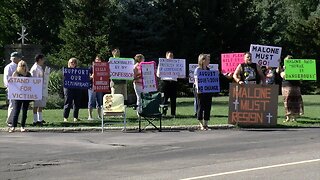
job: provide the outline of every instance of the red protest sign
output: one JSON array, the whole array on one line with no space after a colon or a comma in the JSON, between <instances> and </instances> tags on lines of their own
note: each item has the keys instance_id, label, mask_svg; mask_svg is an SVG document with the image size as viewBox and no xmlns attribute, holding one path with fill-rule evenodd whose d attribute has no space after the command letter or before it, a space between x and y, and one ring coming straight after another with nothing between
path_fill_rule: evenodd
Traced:
<instances>
[{"instance_id":1,"label":"red protest sign","mask_svg":"<svg viewBox=\"0 0 320 180\"><path fill-rule=\"evenodd\" d=\"M110 75L109 64L106 62L95 62L93 66L93 90L96 92L110 92Z\"/></svg>"}]
</instances>

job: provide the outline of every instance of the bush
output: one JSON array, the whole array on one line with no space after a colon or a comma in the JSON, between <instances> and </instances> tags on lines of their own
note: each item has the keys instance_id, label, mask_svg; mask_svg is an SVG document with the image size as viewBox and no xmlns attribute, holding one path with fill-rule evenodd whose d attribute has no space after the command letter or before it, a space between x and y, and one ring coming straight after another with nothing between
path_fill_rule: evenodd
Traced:
<instances>
[{"instance_id":1,"label":"bush","mask_svg":"<svg viewBox=\"0 0 320 180\"><path fill-rule=\"evenodd\" d=\"M49 96L52 95L56 94L60 95L60 98L63 98L63 75L61 70L52 70L50 74L50 79L48 85L48 92Z\"/></svg>"},{"instance_id":2,"label":"bush","mask_svg":"<svg viewBox=\"0 0 320 180\"><path fill-rule=\"evenodd\" d=\"M62 109L64 104L64 100L65 99L61 98L61 95L56 93L54 94L50 94L47 101L46 109Z\"/></svg>"}]
</instances>

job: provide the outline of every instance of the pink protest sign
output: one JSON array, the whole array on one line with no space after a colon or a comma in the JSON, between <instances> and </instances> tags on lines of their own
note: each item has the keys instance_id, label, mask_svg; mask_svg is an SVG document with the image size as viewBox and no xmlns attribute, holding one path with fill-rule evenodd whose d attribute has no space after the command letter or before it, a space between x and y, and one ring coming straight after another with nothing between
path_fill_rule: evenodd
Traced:
<instances>
[{"instance_id":1,"label":"pink protest sign","mask_svg":"<svg viewBox=\"0 0 320 180\"><path fill-rule=\"evenodd\" d=\"M156 66L156 64L153 60L152 62L142 62L140 63L141 69L142 78L143 88L143 92L147 93L148 92L152 92L157 91L157 81L155 68Z\"/></svg>"},{"instance_id":2,"label":"pink protest sign","mask_svg":"<svg viewBox=\"0 0 320 180\"><path fill-rule=\"evenodd\" d=\"M226 54L221 54L221 62L222 72L223 74L228 73L233 73L238 65L244 62L244 53L224 53Z\"/></svg>"}]
</instances>

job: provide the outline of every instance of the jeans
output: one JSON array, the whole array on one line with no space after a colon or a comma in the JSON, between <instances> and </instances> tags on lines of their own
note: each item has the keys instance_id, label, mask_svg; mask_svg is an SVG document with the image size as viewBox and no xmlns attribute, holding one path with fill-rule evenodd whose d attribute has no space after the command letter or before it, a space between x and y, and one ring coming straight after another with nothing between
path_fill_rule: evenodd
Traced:
<instances>
[{"instance_id":1,"label":"jeans","mask_svg":"<svg viewBox=\"0 0 320 180\"><path fill-rule=\"evenodd\" d=\"M30 101L28 100L13 100L13 108L14 106L13 115L13 127L17 127L18 120L19 114L22 108L22 116L21 123L21 127L25 127L25 125L27 117L27 113Z\"/></svg>"},{"instance_id":2,"label":"jeans","mask_svg":"<svg viewBox=\"0 0 320 180\"><path fill-rule=\"evenodd\" d=\"M73 116L74 118L78 118L81 101L81 89L72 89L64 88L64 110L63 114L64 118L68 118L69 116L70 110L73 106Z\"/></svg>"},{"instance_id":3,"label":"jeans","mask_svg":"<svg viewBox=\"0 0 320 180\"><path fill-rule=\"evenodd\" d=\"M100 108L102 107L103 99L103 92L94 92L93 89L88 89L88 109L95 108L93 107Z\"/></svg>"}]
</instances>

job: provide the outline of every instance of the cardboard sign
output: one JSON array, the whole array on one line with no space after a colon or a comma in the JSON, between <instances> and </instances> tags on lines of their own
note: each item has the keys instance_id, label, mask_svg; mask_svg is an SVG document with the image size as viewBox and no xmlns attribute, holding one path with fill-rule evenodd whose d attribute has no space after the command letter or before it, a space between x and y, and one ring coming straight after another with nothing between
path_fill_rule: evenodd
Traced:
<instances>
[{"instance_id":1,"label":"cardboard sign","mask_svg":"<svg viewBox=\"0 0 320 180\"><path fill-rule=\"evenodd\" d=\"M223 74L230 73L234 73L234 72L238 65L244 62L244 53L224 53L226 54L221 54L221 58L222 72Z\"/></svg>"},{"instance_id":2,"label":"cardboard sign","mask_svg":"<svg viewBox=\"0 0 320 180\"><path fill-rule=\"evenodd\" d=\"M152 62L142 62L140 63L142 76L143 90L144 93L152 92L157 91L157 84L156 73L155 68L156 64L153 60Z\"/></svg>"},{"instance_id":3,"label":"cardboard sign","mask_svg":"<svg viewBox=\"0 0 320 180\"><path fill-rule=\"evenodd\" d=\"M317 80L316 69L316 60L312 59L289 59L284 61L285 71L285 79L288 80Z\"/></svg>"},{"instance_id":4,"label":"cardboard sign","mask_svg":"<svg viewBox=\"0 0 320 180\"><path fill-rule=\"evenodd\" d=\"M159 58L158 73L160 78L185 78L186 76L186 60L184 59L171 59Z\"/></svg>"},{"instance_id":5,"label":"cardboard sign","mask_svg":"<svg viewBox=\"0 0 320 180\"><path fill-rule=\"evenodd\" d=\"M197 75L197 77L195 77L198 81L197 88L197 92L200 93L207 93L220 92L219 74L219 71L209 70L198 70Z\"/></svg>"},{"instance_id":6,"label":"cardboard sign","mask_svg":"<svg viewBox=\"0 0 320 180\"><path fill-rule=\"evenodd\" d=\"M64 82L64 88L68 88L83 89L88 89L90 88L90 84L89 69L87 68L63 68Z\"/></svg>"},{"instance_id":7,"label":"cardboard sign","mask_svg":"<svg viewBox=\"0 0 320 180\"><path fill-rule=\"evenodd\" d=\"M109 64L106 62L95 62L93 66L93 72L94 76L93 81L93 88L94 92L110 92L110 78L109 80L110 75Z\"/></svg>"},{"instance_id":8,"label":"cardboard sign","mask_svg":"<svg viewBox=\"0 0 320 180\"><path fill-rule=\"evenodd\" d=\"M110 77L111 79L128 80L132 80L134 79L133 75L134 63L134 59L130 58L109 58Z\"/></svg>"},{"instance_id":9,"label":"cardboard sign","mask_svg":"<svg viewBox=\"0 0 320 180\"><path fill-rule=\"evenodd\" d=\"M261 66L279 67L279 62L281 55L282 48L281 47L267 46L251 44L250 47L250 52L252 55L252 62L256 63Z\"/></svg>"},{"instance_id":10,"label":"cardboard sign","mask_svg":"<svg viewBox=\"0 0 320 180\"><path fill-rule=\"evenodd\" d=\"M198 66L198 64L189 64L189 83L194 83L194 72L195 70ZM217 64L209 64L210 71L211 70L219 71L219 65Z\"/></svg>"},{"instance_id":11,"label":"cardboard sign","mask_svg":"<svg viewBox=\"0 0 320 180\"><path fill-rule=\"evenodd\" d=\"M8 99L17 100L41 100L42 98L43 80L42 78L24 77L9 77L8 82Z\"/></svg>"},{"instance_id":12,"label":"cardboard sign","mask_svg":"<svg viewBox=\"0 0 320 180\"><path fill-rule=\"evenodd\" d=\"M236 124L246 126L252 126L267 127L276 126L277 122L278 94L279 89L278 85L258 85L254 84L240 85L235 83L231 83L229 90L229 124Z\"/></svg>"}]
</instances>

